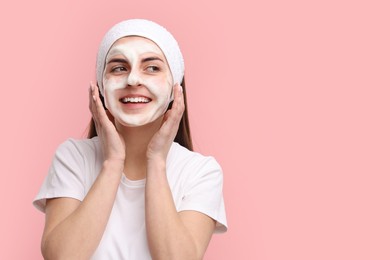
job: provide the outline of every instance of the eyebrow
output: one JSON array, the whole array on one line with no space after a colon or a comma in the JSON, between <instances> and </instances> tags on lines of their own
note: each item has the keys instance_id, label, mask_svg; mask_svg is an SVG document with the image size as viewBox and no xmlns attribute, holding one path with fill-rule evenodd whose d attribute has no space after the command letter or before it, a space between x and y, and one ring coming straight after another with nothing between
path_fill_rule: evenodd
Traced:
<instances>
[{"instance_id":1,"label":"eyebrow","mask_svg":"<svg viewBox=\"0 0 390 260\"><path fill-rule=\"evenodd\" d=\"M115 58L110 60L106 63L108 64L113 63L127 63L127 61L128 60L119 58Z\"/></svg>"},{"instance_id":2,"label":"eyebrow","mask_svg":"<svg viewBox=\"0 0 390 260\"><path fill-rule=\"evenodd\" d=\"M161 58L154 56L153 57L149 57L142 59L142 63L152 61L158 60L162 62L164 62Z\"/></svg>"},{"instance_id":3,"label":"eyebrow","mask_svg":"<svg viewBox=\"0 0 390 260\"><path fill-rule=\"evenodd\" d=\"M113 63L127 63L129 62L125 59L121 58L114 58L110 60L106 63L108 64ZM148 57L141 60L142 64L143 63L151 61L160 60L158 61L164 62L161 58L154 56L152 57Z\"/></svg>"}]
</instances>

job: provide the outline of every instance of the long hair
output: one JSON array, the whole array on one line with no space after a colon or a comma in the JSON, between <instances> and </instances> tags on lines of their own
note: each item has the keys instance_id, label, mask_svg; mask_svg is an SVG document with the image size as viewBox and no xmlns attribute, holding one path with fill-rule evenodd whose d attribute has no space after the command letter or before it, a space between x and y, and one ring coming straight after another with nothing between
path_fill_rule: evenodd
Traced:
<instances>
[{"instance_id":1,"label":"long hair","mask_svg":"<svg viewBox=\"0 0 390 260\"><path fill-rule=\"evenodd\" d=\"M193 147L191 135L190 130L187 101L185 87L185 79L183 78L181 85L183 88L183 93L185 108L183 115L181 119L178 131L174 140L176 142L190 150L193 151ZM91 118L89 125L88 135L87 136L88 138L92 138L98 135L96 129L95 124L93 118ZM103 104L104 104L104 100L101 94L99 93ZM171 109L172 103L171 103L167 109Z\"/></svg>"}]
</instances>

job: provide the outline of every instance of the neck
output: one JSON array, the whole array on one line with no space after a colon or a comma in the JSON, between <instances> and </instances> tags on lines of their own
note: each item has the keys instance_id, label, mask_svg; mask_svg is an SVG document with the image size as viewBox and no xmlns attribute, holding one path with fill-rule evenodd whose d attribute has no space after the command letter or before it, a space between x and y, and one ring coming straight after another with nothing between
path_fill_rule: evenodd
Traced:
<instances>
[{"instance_id":1,"label":"neck","mask_svg":"<svg viewBox=\"0 0 390 260\"><path fill-rule=\"evenodd\" d=\"M159 129L162 123L162 116L160 118L151 123L142 126L134 127L130 127L122 125L116 121L115 124L118 131L122 136L124 140L126 148L126 159L125 161L124 172L127 178L131 180L135 180L144 179L146 176L146 153L148 145L151 139L154 135Z\"/></svg>"}]
</instances>

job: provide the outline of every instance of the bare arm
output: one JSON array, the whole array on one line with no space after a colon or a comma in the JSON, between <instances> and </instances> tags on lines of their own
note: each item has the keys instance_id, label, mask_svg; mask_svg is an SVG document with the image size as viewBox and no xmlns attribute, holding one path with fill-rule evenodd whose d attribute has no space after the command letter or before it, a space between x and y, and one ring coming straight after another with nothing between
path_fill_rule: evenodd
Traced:
<instances>
[{"instance_id":1,"label":"bare arm","mask_svg":"<svg viewBox=\"0 0 390 260\"><path fill-rule=\"evenodd\" d=\"M107 116L98 97L97 86L92 86L90 93L90 109L92 113L103 148L105 160L100 173L91 188L82 202L69 198L63 198L51 199L47 201L46 210L46 220L44 232L42 238L42 253L45 259L89 259L98 245L104 232L107 223L115 200L117 190L119 185L124 163L124 145L121 138Z\"/></svg>"},{"instance_id":2,"label":"bare arm","mask_svg":"<svg viewBox=\"0 0 390 260\"><path fill-rule=\"evenodd\" d=\"M47 201L46 212L46 220L44 232L42 239L42 253L45 259L89 259L98 245L105 229L115 198L117 189L120 181L121 171L117 164L113 163L107 162L85 198L82 202L74 199L66 198L51 199Z\"/></svg>"},{"instance_id":3,"label":"bare arm","mask_svg":"<svg viewBox=\"0 0 390 260\"><path fill-rule=\"evenodd\" d=\"M147 166L146 195L145 202L147 235L149 246L153 259L202 259L212 235L215 225L215 221L209 217L201 213L193 211L185 211L178 213L176 210L166 175L166 157L177 131L184 108L183 94L178 87L175 87L175 101L171 110L167 112L165 120L159 132L154 136L149 145L147 154L148 162Z\"/></svg>"},{"instance_id":4,"label":"bare arm","mask_svg":"<svg viewBox=\"0 0 390 260\"><path fill-rule=\"evenodd\" d=\"M199 212L193 211L183 211L179 213L176 210L166 176L165 167L162 163L161 167L149 168L146 187L146 221L149 245L153 259L202 259L212 235L215 225L215 221L209 217Z\"/></svg>"}]
</instances>

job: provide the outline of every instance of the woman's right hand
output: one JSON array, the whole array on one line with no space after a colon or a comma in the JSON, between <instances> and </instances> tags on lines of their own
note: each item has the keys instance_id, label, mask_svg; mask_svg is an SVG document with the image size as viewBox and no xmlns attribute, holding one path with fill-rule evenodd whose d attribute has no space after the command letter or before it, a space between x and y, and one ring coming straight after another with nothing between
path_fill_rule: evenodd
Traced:
<instances>
[{"instance_id":1,"label":"woman's right hand","mask_svg":"<svg viewBox=\"0 0 390 260\"><path fill-rule=\"evenodd\" d=\"M96 130L99 137L102 148L105 161L115 161L124 164L125 158L125 144L123 139L116 129L113 123L109 118L107 114L99 97L99 91L97 85L92 82L90 84L89 106L93 119L95 123Z\"/></svg>"}]
</instances>

